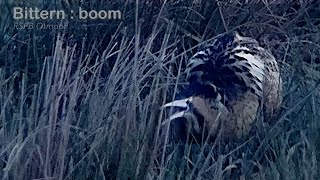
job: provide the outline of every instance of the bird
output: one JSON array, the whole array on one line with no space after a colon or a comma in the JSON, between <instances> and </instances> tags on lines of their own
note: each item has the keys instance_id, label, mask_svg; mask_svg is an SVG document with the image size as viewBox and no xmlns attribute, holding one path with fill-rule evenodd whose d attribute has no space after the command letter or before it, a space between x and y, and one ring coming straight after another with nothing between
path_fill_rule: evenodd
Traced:
<instances>
[{"instance_id":1,"label":"bird","mask_svg":"<svg viewBox=\"0 0 320 180\"><path fill-rule=\"evenodd\" d=\"M176 141L180 140L184 141L192 139L196 141L202 141L204 136L215 137L219 134L225 140L235 140L247 137L253 126L256 122L260 111L271 116L279 109L282 101L282 81L278 64L274 56L267 50L261 47L257 41L253 38L240 35L238 31L234 31L219 35L201 47L198 52L189 59L185 71L187 84L178 94L176 99L163 105L162 108L167 109L171 109L171 114L161 125L170 124L173 137Z\"/></svg>"}]
</instances>

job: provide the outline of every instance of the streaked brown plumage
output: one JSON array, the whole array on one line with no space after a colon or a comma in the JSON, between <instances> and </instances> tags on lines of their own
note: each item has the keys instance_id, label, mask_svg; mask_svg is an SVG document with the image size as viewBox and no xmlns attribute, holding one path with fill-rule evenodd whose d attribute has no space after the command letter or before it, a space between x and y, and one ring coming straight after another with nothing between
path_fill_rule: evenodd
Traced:
<instances>
[{"instance_id":1,"label":"streaked brown plumage","mask_svg":"<svg viewBox=\"0 0 320 180\"><path fill-rule=\"evenodd\" d=\"M258 42L251 38L247 37L242 37L238 33L234 32L216 38L190 59L186 72L188 84L180 94L181 98L164 105L165 108L170 107L178 108L175 114L171 115L166 122L175 123L179 122L178 127L183 125L185 136L190 133L202 136L202 132L205 131L207 135L214 136L220 131L223 138L234 138L238 139L248 135L257 117L258 112L263 108L265 113L273 114L280 106L282 100L281 96L282 86L278 65L274 57L266 50L259 46Z\"/></svg>"}]
</instances>

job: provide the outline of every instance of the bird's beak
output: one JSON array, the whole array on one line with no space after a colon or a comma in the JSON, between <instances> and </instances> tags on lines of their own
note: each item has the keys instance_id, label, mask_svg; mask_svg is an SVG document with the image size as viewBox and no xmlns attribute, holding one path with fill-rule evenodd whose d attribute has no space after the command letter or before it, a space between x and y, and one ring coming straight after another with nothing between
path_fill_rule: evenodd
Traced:
<instances>
[{"instance_id":1,"label":"bird's beak","mask_svg":"<svg viewBox=\"0 0 320 180\"><path fill-rule=\"evenodd\" d=\"M191 101L192 103L193 98L191 97L183 99L179 100L176 100L168 103L162 106L162 108L173 107L188 108L188 105Z\"/></svg>"},{"instance_id":2,"label":"bird's beak","mask_svg":"<svg viewBox=\"0 0 320 180\"><path fill-rule=\"evenodd\" d=\"M161 123L162 126L166 124L170 124L171 121L176 119L179 118L184 117L185 113L185 111L181 111L181 112L176 113L172 115L167 119Z\"/></svg>"},{"instance_id":3,"label":"bird's beak","mask_svg":"<svg viewBox=\"0 0 320 180\"><path fill-rule=\"evenodd\" d=\"M166 124L178 118L184 117L186 113L189 109L189 103L192 102L193 98L191 97L183 99L179 100L176 100L168 103L162 106L162 108L175 107L184 109L171 115L170 116L170 117L163 122L162 125Z\"/></svg>"}]
</instances>

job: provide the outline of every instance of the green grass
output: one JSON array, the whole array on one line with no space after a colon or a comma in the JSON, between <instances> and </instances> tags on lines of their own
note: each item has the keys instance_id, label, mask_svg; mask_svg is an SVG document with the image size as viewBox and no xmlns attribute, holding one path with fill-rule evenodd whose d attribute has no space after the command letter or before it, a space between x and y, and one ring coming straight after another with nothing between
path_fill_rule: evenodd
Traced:
<instances>
[{"instance_id":1,"label":"green grass","mask_svg":"<svg viewBox=\"0 0 320 180\"><path fill-rule=\"evenodd\" d=\"M279 7L274 4L265 4L261 3L240 5L208 2L194 2L190 0L174 4L170 2L164 6L154 4L151 6L141 1L137 8L134 3L123 1L124 6L114 3L100 3L101 7L118 8L125 14L123 21L102 22L70 22L70 27L66 32L13 30L8 8L13 4L1 4L0 51L0 119L1 123L0 136L0 179L207 179L236 179L240 178L253 179L319 179L320 145L320 118L319 57L320 48L319 17L314 4L290 5ZM199 46L220 33L239 28L244 34L256 38L278 58L284 83L284 100L281 113L274 119L275 123L266 123L259 119L253 135L242 141L223 145L218 142L209 142L201 146L195 145L186 145L184 161L178 158L178 146L166 148L176 150L170 155L164 153L162 145L167 134L161 134L161 123L164 119L165 114L160 107L165 103L172 100L183 84L184 70L186 62ZM89 5L83 4L93 8L99 6L99 1Z\"/></svg>"}]
</instances>

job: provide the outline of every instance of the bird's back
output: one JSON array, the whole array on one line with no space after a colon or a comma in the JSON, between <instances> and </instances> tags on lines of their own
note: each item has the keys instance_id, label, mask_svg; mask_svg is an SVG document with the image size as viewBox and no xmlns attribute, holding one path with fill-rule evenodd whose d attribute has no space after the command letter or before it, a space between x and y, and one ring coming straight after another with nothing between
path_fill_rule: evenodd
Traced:
<instances>
[{"instance_id":1,"label":"bird's back","mask_svg":"<svg viewBox=\"0 0 320 180\"><path fill-rule=\"evenodd\" d=\"M198 51L194 56L190 58L186 71L188 84L180 93L181 99L168 103L163 107L178 107L178 111L169 118L170 122L173 124L180 118L179 123L184 123L188 133L201 134L203 130L209 135L217 135L219 131L224 138L240 138L247 135L250 131L260 108L262 107L266 108L266 112L271 113L278 107L281 101L281 82L278 65L274 57L266 50L259 46L258 42L251 38L240 36L238 33L234 32L217 37Z\"/></svg>"}]
</instances>

